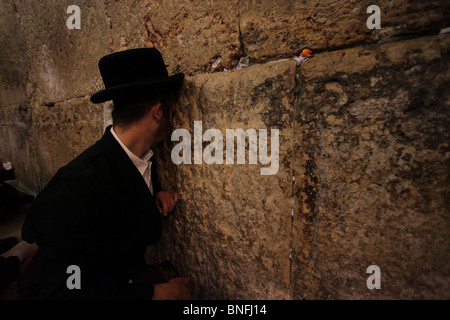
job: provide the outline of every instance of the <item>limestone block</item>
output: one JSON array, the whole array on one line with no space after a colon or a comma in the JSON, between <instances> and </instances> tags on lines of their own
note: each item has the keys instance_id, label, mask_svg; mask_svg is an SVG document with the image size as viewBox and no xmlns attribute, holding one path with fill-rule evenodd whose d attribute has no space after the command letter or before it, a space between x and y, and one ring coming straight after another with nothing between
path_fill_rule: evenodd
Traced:
<instances>
[{"instance_id":1,"label":"limestone block","mask_svg":"<svg viewBox=\"0 0 450 320\"><path fill-rule=\"evenodd\" d=\"M174 214L165 220L165 233L158 248L149 253L149 260L158 252L174 261L180 268L181 273L192 278L192 291L196 297L206 299L255 299L259 298L276 299L289 299L289 247L290 243L292 179L291 171L293 138L292 118L295 83L295 62L293 60L251 67L241 70L188 77L177 117L177 127L189 130L193 139L194 121L202 121L203 131L214 128L222 132L224 139L224 164L173 164L171 160L171 148L169 143L160 152L161 179L165 188L179 193L181 199ZM276 175L261 175L261 164L249 164L248 154L245 164L225 164L226 129L269 129L279 129L279 169ZM203 147L209 146L209 142L203 142Z\"/></svg>"},{"instance_id":2,"label":"limestone block","mask_svg":"<svg viewBox=\"0 0 450 320\"><path fill-rule=\"evenodd\" d=\"M240 6L240 29L245 52L252 62L260 62L288 56L297 55L305 46L317 51L335 49L362 43L368 43L392 39L398 35L439 33L440 28L448 27L448 17L450 13L450 5L448 1L416 1L410 0L388 1L353 0L345 1L315 1L311 0L299 1L264 1L243 1ZM366 22L370 15L366 13L368 7L374 4L379 5L381 13L381 30L368 30Z\"/></svg>"},{"instance_id":3,"label":"limestone block","mask_svg":"<svg viewBox=\"0 0 450 320\"><path fill-rule=\"evenodd\" d=\"M65 102L57 103L53 106L35 106L32 113L33 121L31 129L32 141L36 151L35 160L39 177L39 189L43 188L60 167L65 165L87 148L95 143L103 135L103 110L99 105L95 105L90 102L88 98L78 98Z\"/></svg>"},{"instance_id":4,"label":"limestone block","mask_svg":"<svg viewBox=\"0 0 450 320\"><path fill-rule=\"evenodd\" d=\"M37 101L39 105L44 105L62 101L72 98L89 95L103 88L103 83L97 65L100 58L109 52L110 37L108 24L105 18L103 1L80 1L75 4L81 8L81 29L67 29L66 22L71 14L66 12L70 2L59 0L46 3L37 1L24 1L16 0L14 4L20 20L19 29L25 52L24 58L31 68L27 93Z\"/></svg>"},{"instance_id":5,"label":"limestone block","mask_svg":"<svg viewBox=\"0 0 450 320\"><path fill-rule=\"evenodd\" d=\"M108 3L107 7L113 36L113 50L133 48L138 46L155 47L160 50L165 60L169 73L183 72L190 75L200 73L210 72L235 67L242 53L239 37L238 8L238 1L187 1L162 0L158 1L117 1ZM213 66L215 61L220 61L214 69Z\"/></svg>"},{"instance_id":6,"label":"limestone block","mask_svg":"<svg viewBox=\"0 0 450 320\"><path fill-rule=\"evenodd\" d=\"M449 221L448 196L450 101L449 83L450 79L449 64L450 35L441 35L363 48L356 48L320 54L300 65L299 76L301 86L295 119L295 188L296 206L293 231L293 277L294 299L449 299ZM381 290L368 290L366 268L371 265L378 265L381 270Z\"/></svg>"}]
</instances>

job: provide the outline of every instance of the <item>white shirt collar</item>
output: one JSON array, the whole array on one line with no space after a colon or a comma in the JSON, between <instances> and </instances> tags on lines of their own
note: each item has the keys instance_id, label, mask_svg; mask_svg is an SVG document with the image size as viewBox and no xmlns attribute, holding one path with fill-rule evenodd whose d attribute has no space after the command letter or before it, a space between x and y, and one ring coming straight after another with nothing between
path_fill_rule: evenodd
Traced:
<instances>
[{"instance_id":1,"label":"white shirt collar","mask_svg":"<svg viewBox=\"0 0 450 320\"><path fill-rule=\"evenodd\" d=\"M121 146L127 154L133 163L142 175L143 175L145 171L149 166L149 164L152 164L150 160L153 155L153 150L152 152L151 148L140 158L133 153L127 148L116 134L112 126L111 128L111 133Z\"/></svg>"}]
</instances>

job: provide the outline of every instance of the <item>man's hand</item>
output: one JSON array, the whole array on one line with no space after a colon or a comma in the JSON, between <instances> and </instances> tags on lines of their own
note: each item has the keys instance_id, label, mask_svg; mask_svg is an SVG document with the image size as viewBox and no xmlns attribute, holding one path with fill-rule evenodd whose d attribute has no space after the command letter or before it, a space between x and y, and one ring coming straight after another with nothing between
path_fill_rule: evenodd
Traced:
<instances>
[{"instance_id":1,"label":"man's hand","mask_svg":"<svg viewBox=\"0 0 450 320\"><path fill-rule=\"evenodd\" d=\"M191 296L186 286L189 282L189 278L178 277L173 279L166 283L158 284L154 285L154 291L153 300L187 300L191 298Z\"/></svg>"},{"instance_id":2,"label":"man's hand","mask_svg":"<svg viewBox=\"0 0 450 320\"><path fill-rule=\"evenodd\" d=\"M157 193L156 198L156 204L161 214L165 215L166 217L168 213L172 211L178 201L178 194L175 192L161 191Z\"/></svg>"}]
</instances>

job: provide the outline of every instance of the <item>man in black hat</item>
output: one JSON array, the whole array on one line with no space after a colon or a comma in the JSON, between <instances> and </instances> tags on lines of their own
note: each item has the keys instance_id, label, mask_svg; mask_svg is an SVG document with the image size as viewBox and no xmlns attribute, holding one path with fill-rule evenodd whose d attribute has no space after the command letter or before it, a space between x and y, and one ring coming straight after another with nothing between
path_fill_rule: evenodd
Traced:
<instances>
[{"instance_id":1,"label":"man in black hat","mask_svg":"<svg viewBox=\"0 0 450 320\"><path fill-rule=\"evenodd\" d=\"M166 283L156 285L133 281L133 276L145 270L144 256L146 247L160 239L162 224L161 214L166 215L172 210L178 200L177 194L163 191L157 177L155 165L151 160L153 153L151 146L163 141L170 131L176 103L184 74L169 76L160 52L152 47L114 53L104 57L99 62L99 68L106 88L90 97L92 102L97 103L114 100L113 125L107 128L102 138L67 165L61 168L35 199L26 218L22 231L22 238L29 243L36 243L39 248L19 281L18 297L25 299L189 299L189 293L185 285L189 279L178 277ZM70 285L71 280L78 284Z\"/></svg>"}]
</instances>

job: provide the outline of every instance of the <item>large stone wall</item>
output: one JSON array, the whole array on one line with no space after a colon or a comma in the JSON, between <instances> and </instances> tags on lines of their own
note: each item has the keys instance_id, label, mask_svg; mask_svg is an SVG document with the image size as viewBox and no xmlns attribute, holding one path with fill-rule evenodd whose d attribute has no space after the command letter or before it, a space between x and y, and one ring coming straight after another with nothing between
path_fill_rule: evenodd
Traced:
<instances>
[{"instance_id":1,"label":"large stone wall","mask_svg":"<svg viewBox=\"0 0 450 320\"><path fill-rule=\"evenodd\" d=\"M449 214L446 202L449 184L449 92L450 34L335 51L318 55L296 69L294 60L269 63L229 73L197 76L187 80L178 127L192 130L193 121L204 121L204 130L215 127L224 132L226 128L280 128L280 170L276 176L261 176L257 167L233 165L170 165L163 175L168 187L179 191L182 199L174 216L166 220L166 233L158 248L150 251L148 255L173 259L194 281L193 289L198 298L335 299L436 299L449 297ZM366 268L376 264L382 269L382 290L368 290ZM162 165L170 163L170 147L163 150ZM291 221L291 195L295 201L294 215Z\"/></svg>"},{"instance_id":2,"label":"large stone wall","mask_svg":"<svg viewBox=\"0 0 450 320\"><path fill-rule=\"evenodd\" d=\"M171 142L159 150L161 176L167 188L179 192L181 199L173 215L165 219L165 229L162 240L148 250L148 262L171 258L183 274L192 278L191 289L197 299L344 299L449 298L449 213L448 209L449 133L449 35L438 35L440 29L447 27L450 5L449 1L332 1L238 1L130 0L78 1L82 17L80 30L66 28L68 1L57 0L44 5L32 0L0 1L0 159L13 162L18 180L31 191L39 192L59 168L101 137L111 105L92 105L88 97L103 86L97 67L98 59L108 53L135 47L155 47L161 50L170 73L185 72L187 76L176 126L193 131L194 121L202 121L203 131L214 128L225 134L226 129L279 129L279 169L276 175L260 175L260 164L233 164L173 164L170 158ZM380 30L366 28L367 6L378 3L382 12ZM368 290L366 268L373 263L381 268L381 290ZM315 57L298 66L292 58L304 47L314 49ZM250 67L233 71L242 57L249 57Z\"/></svg>"}]
</instances>

